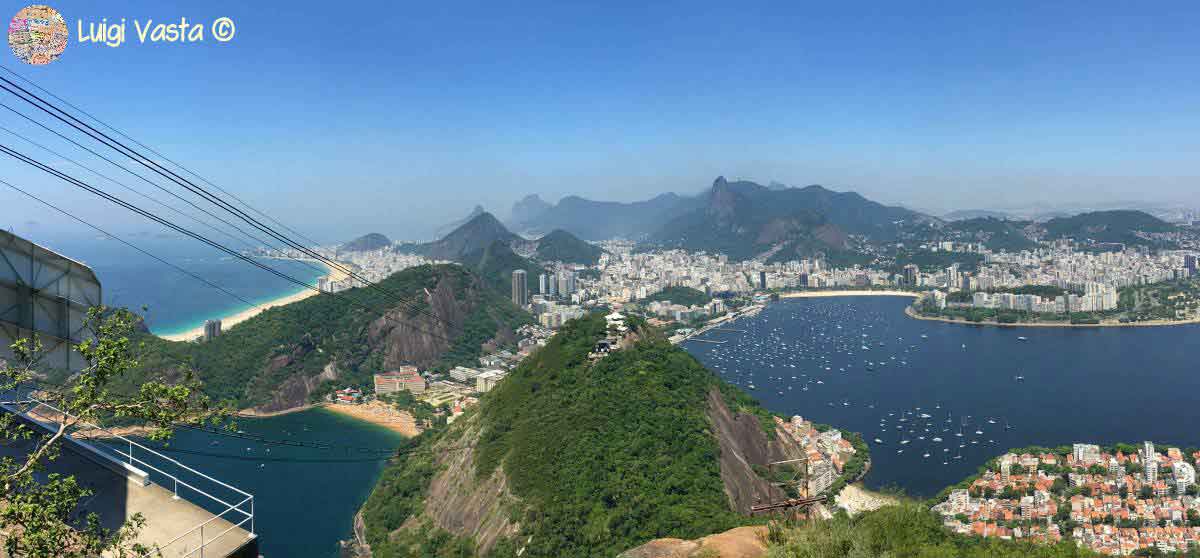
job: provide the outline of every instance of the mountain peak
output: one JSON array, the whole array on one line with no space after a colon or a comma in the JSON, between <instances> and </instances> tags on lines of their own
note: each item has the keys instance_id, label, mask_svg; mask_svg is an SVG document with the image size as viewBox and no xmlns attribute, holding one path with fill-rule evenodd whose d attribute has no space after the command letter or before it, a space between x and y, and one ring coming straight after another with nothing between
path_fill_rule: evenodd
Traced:
<instances>
[{"instance_id":1,"label":"mountain peak","mask_svg":"<svg viewBox=\"0 0 1200 558\"><path fill-rule=\"evenodd\" d=\"M546 212L552 206L541 198L538 194L530 194L515 203L514 203L510 211L511 221L516 224L520 224L529 223Z\"/></svg>"},{"instance_id":2,"label":"mountain peak","mask_svg":"<svg viewBox=\"0 0 1200 558\"><path fill-rule=\"evenodd\" d=\"M339 249L339 251L346 252L360 252L377 250L391 245L391 240L381 233L369 233L344 244Z\"/></svg>"},{"instance_id":3,"label":"mountain peak","mask_svg":"<svg viewBox=\"0 0 1200 558\"><path fill-rule=\"evenodd\" d=\"M716 217L719 221L723 221L733 216L735 212L738 199L738 195L731 187L724 176L719 176L714 182L709 197L708 212Z\"/></svg>"}]
</instances>

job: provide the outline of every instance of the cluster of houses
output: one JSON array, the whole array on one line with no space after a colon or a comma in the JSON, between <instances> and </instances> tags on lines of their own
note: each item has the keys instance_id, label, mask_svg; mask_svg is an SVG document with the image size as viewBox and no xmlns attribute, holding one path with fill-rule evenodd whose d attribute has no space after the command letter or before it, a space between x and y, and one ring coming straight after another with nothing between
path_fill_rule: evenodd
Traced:
<instances>
[{"instance_id":1,"label":"cluster of houses","mask_svg":"<svg viewBox=\"0 0 1200 558\"><path fill-rule=\"evenodd\" d=\"M706 304L689 306L678 304L674 304L669 300L649 302L646 306L646 312L667 320L671 320L684 323L688 323L695 320L717 316L726 312L725 302L719 299L714 299Z\"/></svg>"},{"instance_id":2,"label":"cluster of houses","mask_svg":"<svg viewBox=\"0 0 1200 558\"><path fill-rule=\"evenodd\" d=\"M818 430L813 423L797 415L786 421L779 417L775 417L777 430L782 430L804 449L807 460L807 495L816 496L828 490L841 475L846 464L855 454L856 450L850 442L842 437L841 430L829 429L823 432Z\"/></svg>"},{"instance_id":3,"label":"cluster of houses","mask_svg":"<svg viewBox=\"0 0 1200 558\"><path fill-rule=\"evenodd\" d=\"M952 490L946 501L933 506L950 528L958 533L1053 542L1069 537L1085 547L1105 554L1128 555L1142 549L1156 549L1163 552L1182 552L1200 543L1200 500L1197 496L1195 467L1200 451L1188 456L1175 447L1163 453L1156 452L1152 443L1146 442L1134 452L1105 452L1095 444L1075 444L1070 454L1007 454L994 461L968 488Z\"/></svg>"}]
</instances>

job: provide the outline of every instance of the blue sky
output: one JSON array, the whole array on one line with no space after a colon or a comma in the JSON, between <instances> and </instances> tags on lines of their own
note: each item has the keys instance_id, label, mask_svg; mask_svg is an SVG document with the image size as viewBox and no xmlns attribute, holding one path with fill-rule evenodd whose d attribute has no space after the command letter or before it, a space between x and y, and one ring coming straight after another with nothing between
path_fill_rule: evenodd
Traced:
<instances>
[{"instance_id":1,"label":"blue sky","mask_svg":"<svg viewBox=\"0 0 1200 558\"><path fill-rule=\"evenodd\" d=\"M93 112L272 214L316 236L336 238L369 230L410 237L482 205L503 217L514 200L534 192L553 202L567 194L618 200L642 199L663 191L697 192L717 175L857 191L877 200L931 210L1059 204L1091 205L1119 201L1199 203L1195 160L1200 149L1200 3L1156 3L1152 12L1125 2L708 3L704 2L354 2L348 11L328 2L59 2L51 3L65 16L73 39L59 61L35 68L6 53L3 64ZM225 15L238 25L233 42L190 44L137 44L132 20L177 21L181 16L207 23ZM0 163L0 175L102 223L135 229L143 225L10 162ZM79 43L75 26L104 19L129 21L128 42L119 48ZM10 226L30 232L53 221L1 187L0 205L17 208ZM49 144L51 140L0 109L0 123ZM3 2L0 13L15 14L25 3Z\"/></svg>"}]
</instances>

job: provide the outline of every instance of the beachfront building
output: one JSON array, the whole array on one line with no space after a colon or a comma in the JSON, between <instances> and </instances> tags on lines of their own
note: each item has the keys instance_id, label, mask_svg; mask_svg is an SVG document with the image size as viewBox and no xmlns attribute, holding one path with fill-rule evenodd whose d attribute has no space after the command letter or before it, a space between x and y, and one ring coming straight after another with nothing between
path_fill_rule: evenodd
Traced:
<instances>
[{"instance_id":1,"label":"beachfront building","mask_svg":"<svg viewBox=\"0 0 1200 558\"><path fill-rule=\"evenodd\" d=\"M211 341L222 334L222 322L220 319L206 320L204 326L204 341Z\"/></svg>"},{"instance_id":2,"label":"beachfront building","mask_svg":"<svg viewBox=\"0 0 1200 558\"><path fill-rule=\"evenodd\" d=\"M334 402L337 404L359 404L362 400L362 391L352 387L348 387L337 391L334 394Z\"/></svg>"},{"instance_id":3,"label":"beachfront building","mask_svg":"<svg viewBox=\"0 0 1200 558\"><path fill-rule=\"evenodd\" d=\"M415 366L402 366L395 370L374 375L375 394L382 395L404 391L408 391L414 394L422 394L426 389L426 382Z\"/></svg>"}]
</instances>

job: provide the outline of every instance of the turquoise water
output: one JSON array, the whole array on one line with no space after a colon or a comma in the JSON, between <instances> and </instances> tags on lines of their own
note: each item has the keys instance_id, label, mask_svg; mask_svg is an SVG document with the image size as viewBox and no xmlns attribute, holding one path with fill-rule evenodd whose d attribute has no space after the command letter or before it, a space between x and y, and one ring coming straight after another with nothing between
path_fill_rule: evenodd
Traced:
<instances>
[{"instance_id":1,"label":"turquoise water","mask_svg":"<svg viewBox=\"0 0 1200 558\"><path fill-rule=\"evenodd\" d=\"M199 471L254 495L255 531L260 537L260 553L267 558L332 558L338 556L338 541L351 538L354 516L368 496L386 463L354 449L358 447L392 449L402 440L401 436L387 429L321 409L315 409L270 418L238 420L238 428L245 432L275 439L331 442L337 446L331 450L282 446L189 430L179 430L164 453ZM193 495L187 499L201 505L200 498Z\"/></svg>"},{"instance_id":2,"label":"turquoise water","mask_svg":"<svg viewBox=\"0 0 1200 558\"><path fill-rule=\"evenodd\" d=\"M144 314L152 332L161 335L181 333L202 326L205 320L233 315L249 308L247 304L146 256L114 240L104 240L93 237L66 237L62 238L37 238L33 240L92 267L102 285L104 302L110 306L123 306ZM304 288L191 239L137 236L124 239L229 291L255 304L260 304L299 292ZM298 280L314 285L319 277L327 273L324 267L280 260L260 260L266 264Z\"/></svg>"}]
</instances>

